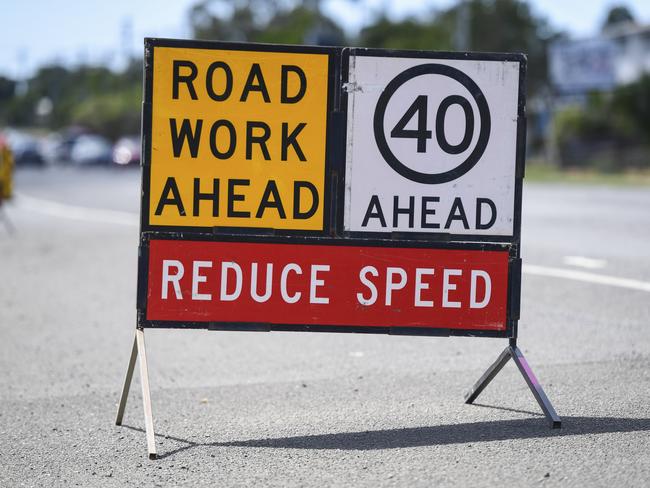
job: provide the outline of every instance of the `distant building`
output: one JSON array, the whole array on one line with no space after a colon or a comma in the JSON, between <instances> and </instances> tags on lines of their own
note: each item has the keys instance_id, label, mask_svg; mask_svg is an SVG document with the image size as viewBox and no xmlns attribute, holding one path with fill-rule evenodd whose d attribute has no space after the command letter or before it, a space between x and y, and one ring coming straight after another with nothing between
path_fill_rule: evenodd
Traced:
<instances>
[{"instance_id":1,"label":"distant building","mask_svg":"<svg viewBox=\"0 0 650 488\"><path fill-rule=\"evenodd\" d=\"M630 83L637 80L645 73L650 73L650 25L641 26L633 23L623 23L608 28L596 37L578 40L564 40L554 43L549 50L549 69L551 82L557 96L583 97L591 91L608 91L619 85Z\"/></svg>"}]
</instances>

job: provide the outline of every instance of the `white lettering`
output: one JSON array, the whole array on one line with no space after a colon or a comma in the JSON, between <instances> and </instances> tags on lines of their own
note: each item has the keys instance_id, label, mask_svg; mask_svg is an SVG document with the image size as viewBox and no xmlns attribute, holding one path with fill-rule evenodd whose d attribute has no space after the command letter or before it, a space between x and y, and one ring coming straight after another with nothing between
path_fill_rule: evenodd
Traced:
<instances>
[{"instance_id":1,"label":"white lettering","mask_svg":"<svg viewBox=\"0 0 650 488\"><path fill-rule=\"evenodd\" d=\"M184 266L179 260L163 260L162 283L162 299L168 299L168 291L169 283L173 284L176 299L181 300L183 299L180 286L180 281L184 274ZM170 275L169 271L171 267L176 267L177 273L173 275Z\"/></svg>"},{"instance_id":2,"label":"white lettering","mask_svg":"<svg viewBox=\"0 0 650 488\"><path fill-rule=\"evenodd\" d=\"M299 275L303 274L300 266L294 263L290 263L285 266L281 274L281 281L280 285L281 295L283 299L286 303L295 303L299 300L301 296L301 292L297 292L290 296L287 291L287 282L288 274L292 271Z\"/></svg>"},{"instance_id":3,"label":"white lettering","mask_svg":"<svg viewBox=\"0 0 650 488\"><path fill-rule=\"evenodd\" d=\"M264 295L258 295L257 290L258 264L256 261L251 264L251 296L256 302L261 303L268 301L271 296L272 292L273 263L267 263L266 276L266 283L265 288Z\"/></svg>"},{"instance_id":4,"label":"white lettering","mask_svg":"<svg viewBox=\"0 0 650 488\"><path fill-rule=\"evenodd\" d=\"M488 273L482 270L471 270L471 280L470 303L470 308L485 308L488 304L490 300L491 296L491 279ZM482 301L478 302L476 299L477 287L477 278L483 278L485 285L485 293Z\"/></svg>"},{"instance_id":5,"label":"white lettering","mask_svg":"<svg viewBox=\"0 0 650 488\"><path fill-rule=\"evenodd\" d=\"M457 301L449 301L449 292L457 289L457 285L449 281L450 276L458 276L462 275L462 270L458 269L445 269L443 275L443 307L448 308L461 308L461 302Z\"/></svg>"},{"instance_id":6,"label":"white lettering","mask_svg":"<svg viewBox=\"0 0 650 488\"><path fill-rule=\"evenodd\" d=\"M243 276L241 267L236 262L222 262L221 279L220 299L223 301L234 301L240 296L242 288ZM236 278L235 289L233 293L228 293L228 270L234 270Z\"/></svg>"},{"instance_id":7,"label":"white lettering","mask_svg":"<svg viewBox=\"0 0 650 488\"><path fill-rule=\"evenodd\" d=\"M212 268L212 261L193 261L192 288L192 300L211 300L213 296L209 293L205 293L201 294L198 290L199 284L207 281L207 277L200 274L200 268Z\"/></svg>"},{"instance_id":8,"label":"white lettering","mask_svg":"<svg viewBox=\"0 0 650 488\"><path fill-rule=\"evenodd\" d=\"M404 288L407 282L407 275L405 270L401 268L397 267L387 267L385 305L390 306L392 303L392 292L395 290L399 290ZM393 282L393 276L397 274L400 276L400 282Z\"/></svg>"},{"instance_id":9,"label":"white lettering","mask_svg":"<svg viewBox=\"0 0 650 488\"><path fill-rule=\"evenodd\" d=\"M329 297L320 297L316 296L317 290L318 287L322 287L324 284L324 280L318 278L318 272L323 271L330 271L330 265L312 265L311 268L310 293L310 303L325 304L329 303Z\"/></svg>"},{"instance_id":10,"label":"white lettering","mask_svg":"<svg viewBox=\"0 0 650 488\"><path fill-rule=\"evenodd\" d=\"M360 304L368 306L373 304L376 302L378 294L377 289L374 283L367 278L368 273L376 277L379 275L378 271L375 267L371 266L364 266L360 271L359 276L361 283L367 287L370 291L370 298L366 299L361 292L357 293L357 299Z\"/></svg>"},{"instance_id":11,"label":"white lettering","mask_svg":"<svg viewBox=\"0 0 650 488\"><path fill-rule=\"evenodd\" d=\"M422 276L427 275L434 276L435 270L431 268L416 268L415 295L415 307L433 307L435 303L431 300L421 300L421 290L428 290L430 287L429 283L422 283Z\"/></svg>"}]
</instances>

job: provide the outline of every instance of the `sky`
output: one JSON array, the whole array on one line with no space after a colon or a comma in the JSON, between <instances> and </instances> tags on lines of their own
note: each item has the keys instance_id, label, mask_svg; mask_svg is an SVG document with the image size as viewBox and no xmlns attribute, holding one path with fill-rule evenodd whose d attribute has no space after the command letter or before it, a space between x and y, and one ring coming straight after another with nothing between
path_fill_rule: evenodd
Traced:
<instances>
[{"instance_id":1,"label":"sky","mask_svg":"<svg viewBox=\"0 0 650 488\"><path fill-rule=\"evenodd\" d=\"M190 36L186 12L198 0L0 0L1 23L0 36L0 75L22 78L30 76L38 67L48 63L61 62L70 65L81 63L102 63L118 68L126 55L141 53L143 37L186 38ZM615 4L626 4L640 23L650 23L650 0L531 0L534 11L548 19L554 27L568 32L574 37L586 37L596 33L609 7ZM443 9L456 2L449 0L322 0L323 10L353 34L384 10L392 18L397 19L427 11L433 8Z\"/></svg>"}]
</instances>

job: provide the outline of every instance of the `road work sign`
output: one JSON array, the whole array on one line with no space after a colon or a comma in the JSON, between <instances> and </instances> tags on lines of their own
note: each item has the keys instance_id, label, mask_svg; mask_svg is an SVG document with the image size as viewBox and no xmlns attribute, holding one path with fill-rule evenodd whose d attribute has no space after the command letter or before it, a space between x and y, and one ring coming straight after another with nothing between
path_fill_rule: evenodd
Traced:
<instances>
[{"instance_id":1,"label":"road work sign","mask_svg":"<svg viewBox=\"0 0 650 488\"><path fill-rule=\"evenodd\" d=\"M205 49L172 42L163 45L151 44L149 56L152 86L150 95L151 133L148 175L149 193L147 219L150 226L201 227L250 227L276 229L322 230L324 218L329 71L329 55L317 49L280 49L230 46L223 49Z\"/></svg>"},{"instance_id":2,"label":"road work sign","mask_svg":"<svg viewBox=\"0 0 650 488\"><path fill-rule=\"evenodd\" d=\"M521 271L520 248L521 198L525 148L524 55L509 54L441 53L146 39L145 44L145 94L143 108L143 165L136 332L116 418L120 426L138 356L149 458L157 457L144 340L144 328L382 333L407 335L478 336L509 338L509 345L465 397L471 404L511 357L515 362L553 428L560 427L561 421L516 344L519 313Z\"/></svg>"},{"instance_id":3,"label":"road work sign","mask_svg":"<svg viewBox=\"0 0 650 488\"><path fill-rule=\"evenodd\" d=\"M297 330L417 334L513 336L518 316L520 271L519 236L524 123L523 80L526 59L520 55L447 54L380 50L296 47L152 39L146 41L142 213L138 306L140 327L183 327L216 329Z\"/></svg>"}]
</instances>

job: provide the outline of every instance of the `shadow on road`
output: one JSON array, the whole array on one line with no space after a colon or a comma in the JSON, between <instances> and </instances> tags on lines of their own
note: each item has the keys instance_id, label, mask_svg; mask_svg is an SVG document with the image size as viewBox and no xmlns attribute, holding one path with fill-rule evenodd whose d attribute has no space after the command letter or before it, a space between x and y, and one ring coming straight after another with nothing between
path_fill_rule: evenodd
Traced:
<instances>
[{"instance_id":1,"label":"shadow on road","mask_svg":"<svg viewBox=\"0 0 650 488\"><path fill-rule=\"evenodd\" d=\"M544 415L543 413L526 410L516 409L507 407L503 407L485 404L482 404L474 401L471 405L475 407L479 407L495 409L505 411L526 414L535 416L539 416L543 417Z\"/></svg>"},{"instance_id":2,"label":"shadow on road","mask_svg":"<svg viewBox=\"0 0 650 488\"><path fill-rule=\"evenodd\" d=\"M625 432L650 431L650 419L642 418L584 417L563 417L563 428L559 430L550 430L544 418L508 420L500 420L470 423L341 433L285 437L223 442L201 443L162 434L157 435L186 445L159 455L160 459L172 456L187 449L218 447L240 447L323 450L327 449L350 450L376 450L508 440ZM142 429L125 425L123 427L142 432Z\"/></svg>"}]
</instances>

